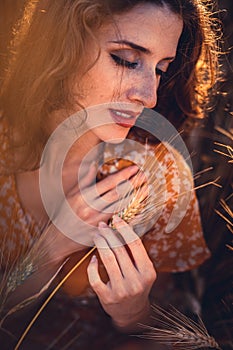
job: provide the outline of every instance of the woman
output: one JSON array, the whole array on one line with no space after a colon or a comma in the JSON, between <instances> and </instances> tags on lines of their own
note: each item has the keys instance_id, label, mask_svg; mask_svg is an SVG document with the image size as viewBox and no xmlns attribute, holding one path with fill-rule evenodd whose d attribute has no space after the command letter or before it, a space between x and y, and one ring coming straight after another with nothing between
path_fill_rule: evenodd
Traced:
<instances>
[{"instance_id":1,"label":"woman","mask_svg":"<svg viewBox=\"0 0 233 350\"><path fill-rule=\"evenodd\" d=\"M185 217L172 236L160 238L166 224L165 215L142 241L127 223L115 215L113 223L118 233L107 226L113 212L104 209L120 202L123 192L122 183L129 179L133 187L140 187L147 180L142 173L139 177L138 166L129 166L99 181L95 187L98 193L94 208L86 203L85 199L92 195L96 169L94 165L84 161L87 153L103 142L116 143L125 139L144 108L156 108L170 120L183 122L186 116L201 116L208 91L214 81L214 69L216 65L214 46L215 38L208 19L210 14L200 1L159 0L143 1L78 0L74 1L63 0L59 1L29 1L20 29L15 37L14 54L2 88L1 101L2 116L1 121L2 148L1 171L1 230L5 247L2 253L10 261L16 260L36 241L38 259L17 285L13 287L7 302L8 307L14 305L39 291L52 277L74 252L79 260L94 242L97 248L99 257L94 256L84 269L92 290L96 293L103 308L118 329L128 331L147 318L149 310L149 294L156 277L155 269L162 271L181 271L196 266L209 256L202 235L196 200L193 194ZM52 215L45 204L39 181L40 171L44 164L43 149L62 123L72 115L79 114L83 109L87 111L79 125L75 125L75 131L85 126L69 149L62 165L62 184L66 200L80 220L80 226L75 227L77 235L71 239L64 228L70 224L64 216L63 203L54 203ZM152 251L160 244L159 252L169 250L171 245L176 245L176 249L157 261ZM101 261L107 273L107 283L100 275L97 264ZM87 167L77 184L77 173L83 161ZM187 248L193 240L196 250L189 255ZM179 162L185 170L185 161L179 157ZM49 177L55 175L51 169L46 173ZM120 244L122 236L127 247ZM95 106L101 106L100 112L95 110ZM167 208L175 203L166 203ZM59 157L59 146L55 154ZM132 138L138 138L137 131ZM120 192L115 188L120 184ZM87 197L83 197L83 189Z\"/></svg>"}]
</instances>

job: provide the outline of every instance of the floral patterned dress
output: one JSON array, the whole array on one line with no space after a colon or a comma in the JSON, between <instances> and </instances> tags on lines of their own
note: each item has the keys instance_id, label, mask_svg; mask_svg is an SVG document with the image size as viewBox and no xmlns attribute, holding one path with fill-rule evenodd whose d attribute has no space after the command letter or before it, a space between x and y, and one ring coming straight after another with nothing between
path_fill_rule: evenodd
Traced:
<instances>
[{"instance_id":1,"label":"floral patterned dress","mask_svg":"<svg viewBox=\"0 0 233 350\"><path fill-rule=\"evenodd\" d=\"M190 169L181 155L169 145L161 144L154 146L148 145L139 152L128 148L124 151L121 145L113 146L109 144L105 148L103 164L98 175L105 176L124 167L124 163L129 159L139 166L142 166L145 161L145 155L154 156L158 164L156 178L157 183L163 183L162 192L160 198L166 191L166 198L164 197L163 203L160 207L159 214L157 209L152 209L152 216L157 216L152 227L148 231L142 238L144 244L155 266L157 271L168 272L180 272L195 268L208 258L210 254L205 242L201 226L198 204L193 188L189 188L192 183L192 179ZM40 234L40 228L30 214L22 206L18 193L14 174L7 174L3 172L3 166L8 160L7 154L8 140L6 123L1 120L0 127L1 142L0 177L0 233L3 247L4 240L3 263L7 259L14 259L19 256L19 252L24 250L26 246L30 246L35 238ZM177 204L180 192L189 194L188 202L186 199L185 206L179 201L179 210L175 212L175 216L181 215L177 223L173 225L174 229L168 229L167 224L174 211ZM70 279L70 286L75 289L75 277L72 283ZM122 159L122 153L126 155L126 159ZM79 276L78 280L80 280L80 271Z\"/></svg>"},{"instance_id":2,"label":"floral patterned dress","mask_svg":"<svg viewBox=\"0 0 233 350\"><path fill-rule=\"evenodd\" d=\"M204 239L200 219L198 204L193 188L189 189L192 178L190 169L181 155L169 145L161 144L156 146L145 145L139 153L133 149L123 151L133 162L142 167L144 163L146 154L156 158L157 168L155 176L157 185L162 183L159 196L164 197L163 204L159 210L154 209L156 219L146 233L142 237L143 242L158 272L181 272L195 268L211 256ZM8 174L3 170L8 161L8 131L6 122L0 119L0 216L1 268L4 269L4 261L13 261L18 258L23 251L32 244L36 237L41 234L40 228L32 217L21 204L14 174ZM88 304L88 300L93 294L88 283L86 269L88 262L87 260L68 280L62 289L69 298L79 295L75 300L75 305L81 309ZM122 145L117 145L113 150L111 145L106 145L103 157L103 163L99 170L99 178L118 170L128 164L122 157ZM177 201L180 193L189 193L189 200L185 203ZM77 259L74 255L63 269L63 274L67 272ZM170 221L171 216L179 219L175 224ZM177 203L181 206L182 210L177 209ZM88 320L96 316L92 313ZM153 207L151 210L153 218ZM60 304L60 295L58 299ZM168 227L169 221L171 225Z\"/></svg>"}]
</instances>

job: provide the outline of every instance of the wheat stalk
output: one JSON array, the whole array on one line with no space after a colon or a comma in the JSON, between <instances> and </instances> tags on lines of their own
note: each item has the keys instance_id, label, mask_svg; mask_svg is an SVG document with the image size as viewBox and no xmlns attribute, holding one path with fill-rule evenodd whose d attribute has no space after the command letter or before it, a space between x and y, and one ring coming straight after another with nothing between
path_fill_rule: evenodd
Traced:
<instances>
[{"instance_id":1,"label":"wheat stalk","mask_svg":"<svg viewBox=\"0 0 233 350\"><path fill-rule=\"evenodd\" d=\"M166 203L166 198L164 198L164 193L166 190L165 184L161 184L156 176L159 166L158 160L162 158L164 154L164 149L157 151L157 158L146 154L144 163L141 169L147 176L147 183L142 186L131 191L126 192L114 213L120 217L135 228L138 224L150 222L151 219L157 215L158 211L161 210ZM221 177L218 177L212 181L193 187L188 191L182 191L172 197L177 199L189 193L205 187L211 185L221 188L222 187L218 182ZM203 173L213 169L211 167L199 173L194 177L199 177ZM110 221L110 227L115 228L111 219ZM137 183L137 174L135 177L135 183ZM172 164L167 167L168 172ZM128 206L124 205L128 199ZM182 179L180 179L180 183L182 184ZM170 181L166 184L169 185Z\"/></svg>"},{"instance_id":2,"label":"wheat stalk","mask_svg":"<svg viewBox=\"0 0 233 350\"><path fill-rule=\"evenodd\" d=\"M64 277L53 290L46 299L42 305L32 319L21 336L14 349L14 350L18 350L23 341L33 325L41 313L56 293L62 286L67 280L70 276L83 262L85 260L89 257L96 248L95 246L87 252L83 258L78 261L75 265Z\"/></svg>"},{"instance_id":3,"label":"wheat stalk","mask_svg":"<svg viewBox=\"0 0 233 350\"><path fill-rule=\"evenodd\" d=\"M232 163L233 161L233 150L232 146L224 144L217 142L215 142L215 144L225 149L228 153L225 153L217 149L214 149L215 152L223 155L230 158L229 162ZM227 137L232 141L233 141L233 133L231 131L227 131L223 129L220 127L216 127L216 130Z\"/></svg>"},{"instance_id":4,"label":"wheat stalk","mask_svg":"<svg viewBox=\"0 0 233 350\"><path fill-rule=\"evenodd\" d=\"M220 217L222 217L227 224L226 226L233 235L233 212L231 208L229 206L226 201L231 198L233 194L230 195L228 199L225 200L221 199L220 202L221 207L222 207L226 214L224 214L218 210L216 208L215 211ZM227 243L227 247L233 251L233 246L231 246L228 244ZM228 217L226 216L227 214L228 216Z\"/></svg>"},{"instance_id":5,"label":"wheat stalk","mask_svg":"<svg viewBox=\"0 0 233 350\"><path fill-rule=\"evenodd\" d=\"M73 321L68 324L59 335L59 336L54 339L50 345L49 343L49 346L44 350L51 350L56 344L57 346L57 344L68 332L74 325L77 321L79 319L79 315L78 317L75 317Z\"/></svg>"},{"instance_id":6,"label":"wheat stalk","mask_svg":"<svg viewBox=\"0 0 233 350\"><path fill-rule=\"evenodd\" d=\"M80 331L79 333L72 338L61 350L64 350L71 349L71 345L80 337L81 333Z\"/></svg>"},{"instance_id":7,"label":"wheat stalk","mask_svg":"<svg viewBox=\"0 0 233 350\"><path fill-rule=\"evenodd\" d=\"M2 326L6 319L7 318L14 313L29 305L30 304L40 297L49 287L54 279L56 278L58 274L61 270L64 265L67 261L67 259L59 268L47 283L43 286L39 292L27 298L10 309L4 316L1 320L0 323L0 328L2 328Z\"/></svg>"},{"instance_id":8,"label":"wheat stalk","mask_svg":"<svg viewBox=\"0 0 233 350\"><path fill-rule=\"evenodd\" d=\"M8 296L19 286L33 273L37 271L37 266L40 265L44 267L50 263L48 262L42 264L46 254L45 248L41 248L45 239L46 241L46 246L54 244L55 237L48 239L47 236L47 230L45 229L44 233L40 236L36 235L33 238L34 241L31 246L27 247L27 242L25 242L25 246L18 250L13 262L11 260L9 251L6 249L7 234L5 235L1 249L0 269L4 271L2 279L0 283L1 300L0 309L1 313L3 314L5 304L8 300ZM3 315L0 317L0 328L3 328L3 324L9 316L32 303L40 297L50 286L66 262L66 260L57 270L47 283L39 291L15 305ZM7 253L3 254L4 249Z\"/></svg>"},{"instance_id":9,"label":"wheat stalk","mask_svg":"<svg viewBox=\"0 0 233 350\"><path fill-rule=\"evenodd\" d=\"M218 126L214 128L222 134L226 136L230 139L233 140L233 133L232 131L228 131Z\"/></svg>"},{"instance_id":10,"label":"wheat stalk","mask_svg":"<svg viewBox=\"0 0 233 350\"><path fill-rule=\"evenodd\" d=\"M17 254L12 258L6 244L7 240L7 232L3 237L0 254L0 271L4 271L1 277L0 286L0 328L11 336L13 336L11 333L4 329L3 324L8 317L32 303L40 297L50 286L68 259L66 259L57 270L46 284L37 292L29 297L24 299L20 302L6 311L8 298L11 293L15 291L17 287L24 283L24 282L31 274L36 273L38 264L39 265L46 268L49 262L43 263L46 253L45 248L41 248L45 239L46 239L46 247L54 243L55 237L51 237L48 241L47 234L46 228L44 232L41 236L34 235L32 244L28 247L27 241L21 248L17 250Z\"/></svg>"},{"instance_id":11,"label":"wheat stalk","mask_svg":"<svg viewBox=\"0 0 233 350\"><path fill-rule=\"evenodd\" d=\"M34 249L30 249L22 253L19 249L17 256L14 257L13 262L9 252L4 248L6 239L4 236L3 243L1 249L1 253L0 270L4 271L0 284L0 296L1 294L0 303L0 313L2 313L9 295L20 285L34 272L37 270L35 268L38 255L34 254Z\"/></svg>"},{"instance_id":12,"label":"wheat stalk","mask_svg":"<svg viewBox=\"0 0 233 350\"><path fill-rule=\"evenodd\" d=\"M150 156L146 156L144 164L142 168L148 176L147 175L148 181L147 185L126 193L115 214L119 215L123 219L128 223L134 222L134 225L142 222L143 223L150 221L155 215L157 210L162 209L165 203L163 199L164 187L156 177L156 175L158 168L158 158L163 156L163 150L157 153L157 158ZM69 277L96 248L94 246L64 277L47 298L26 328L19 340L14 350L18 350L23 341L31 328L41 313L52 298ZM192 189L191 191L210 185L218 186L217 179ZM20 308L35 299L38 295L35 295L19 305ZM125 208L122 203L124 202L126 198L131 198L128 205ZM15 283L14 287L16 287L18 282L17 278L13 277ZM185 195L187 191L178 194L177 197ZM47 285L39 292L42 293L48 287ZM109 226L113 226L111 220ZM28 273L24 271L25 277ZM22 271L22 267L18 270ZM49 280L49 285L52 283ZM169 165L167 170L169 171Z\"/></svg>"},{"instance_id":13,"label":"wheat stalk","mask_svg":"<svg viewBox=\"0 0 233 350\"><path fill-rule=\"evenodd\" d=\"M220 204L224 211L228 216L228 217L216 209L215 211L218 215L224 219L227 224L227 227L232 234L233 234L233 212L231 208L229 206L226 201L230 199L233 195L233 192L226 200L222 199L220 200ZM214 149L215 152L225 156L225 157L230 158L229 163L233 163L233 150L232 146L224 144L217 142L215 142L215 144L223 148L224 148L225 152L218 150L219 149ZM216 127L217 132L218 131L227 137L232 141L233 139L233 134L231 131L227 131L224 129L220 127ZM233 246L227 245L229 249L233 250Z\"/></svg>"},{"instance_id":14,"label":"wheat stalk","mask_svg":"<svg viewBox=\"0 0 233 350\"><path fill-rule=\"evenodd\" d=\"M126 192L114 214L119 216L125 221L132 224L133 219L134 221L133 226L136 226L140 222L147 223L155 213L155 209L162 208L165 202L164 200L158 200L164 192L164 188L161 184L156 178L156 174L158 170L158 160L154 157L146 155L144 164L141 169L146 174L147 178L147 183L142 186L131 191ZM137 183L140 172L135 177L134 182ZM111 220L109 225L114 228ZM125 208L125 203L128 199L128 204Z\"/></svg>"},{"instance_id":15,"label":"wheat stalk","mask_svg":"<svg viewBox=\"0 0 233 350\"><path fill-rule=\"evenodd\" d=\"M37 266L42 264L45 259L46 252L45 248L41 248L45 239L46 239L46 247L54 243L54 238L50 238L49 242L47 239L46 229L45 232L41 235L34 234L33 241L29 246L27 241L25 241L25 244L17 250L17 254L12 258L11 254L7 246L8 232L3 236L3 240L1 245L0 260L0 270L4 271L2 278L0 282L0 313L2 313L4 309L5 304L10 294L15 291L17 287L24 283L25 280L32 274L36 272ZM29 300L32 302L34 300L32 296L31 298L27 299L27 303L25 305L28 304ZM19 305L24 306L24 300ZM0 318L0 325L2 321ZM41 265L45 267L45 264ZM34 231L31 229L32 233Z\"/></svg>"},{"instance_id":16,"label":"wheat stalk","mask_svg":"<svg viewBox=\"0 0 233 350\"><path fill-rule=\"evenodd\" d=\"M227 217L217 210L215 210L228 224L229 225L233 227L233 212L229 206L227 204L225 200L221 199L220 202L221 207L223 208L225 212L230 218L228 219Z\"/></svg>"},{"instance_id":17,"label":"wheat stalk","mask_svg":"<svg viewBox=\"0 0 233 350\"><path fill-rule=\"evenodd\" d=\"M152 305L153 314L153 318L156 322L157 326L155 327L147 325L139 325L144 329L149 332L139 336L142 338L154 340L162 344L172 345L174 349L185 350L191 350L203 348L213 348L218 350L222 350L221 349L213 337L210 336L203 322L199 316L198 319L198 323L189 318L173 307L168 311L156 305Z\"/></svg>"},{"instance_id":18,"label":"wheat stalk","mask_svg":"<svg viewBox=\"0 0 233 350\"><path fill-rule=\"evenodd\" d=\"M225 156L226 157L230 158L229 163L233 163L233 149L230 145L226 145L221 143L215 142L215 144L223 148L228 152L226 153L217 149L214 149L215 152Z\"/></svg>"}]
</instances>

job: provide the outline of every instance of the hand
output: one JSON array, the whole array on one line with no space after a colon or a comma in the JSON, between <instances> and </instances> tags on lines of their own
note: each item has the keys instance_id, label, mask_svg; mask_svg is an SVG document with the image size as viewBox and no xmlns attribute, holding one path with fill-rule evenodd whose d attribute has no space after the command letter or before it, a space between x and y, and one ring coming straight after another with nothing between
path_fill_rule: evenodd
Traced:
<instances>
[{"instance_id":1,"label":"hand","mask_svg":"<svg viewBox=\"0 0 233 350\"><path fill-rule=\"evenodd\" d=\"M142 172L141 173L136 165L130 166L106 177L106 178L94 184L96 177L96 168L92 164L86 177L67 194L67 200L72 208L83 221L96 227L100 221L107 222L112 216L114 212L119 206L119 204L123 205L122 200L123 197L134 188L141 186L146 181L146 177ZM127 198L127 202L129 202L129 198Z\"/></svg>"},{"instance_id":2,"label":"hand","mask_svg":"<svg viewBox=\"0 0 233 350\"><path fill-rule=\"evenodd\" d=\"M150 290L156 278L156 273L153 265L140 239L127 223L118 217L114 217L114 221L117 231L113 231L104 223L99 223L99 233L95 236L94 240L98 250L99 254L109 276L109 281L105 284L101 279L98 270L98 262L96 256L93 257L88 267L88 276L90 284L97 295L104 309L112 318L114 323L121 328L127 328L132 325L136 325L145 315L146 310L148 306L148 298Z\"/></svg>"},{"instance_id":3,"label":"hand","mask_svg":"<svg viewBox=\"0 0 233 350\"><path fill-rule=\"evenodd\" d=\"M61 207L57 216L53 221L60 231L78 243L89 246L93 244L92 236L96 230L99 221L107 222L112 217L113 213L125 207L129 202L133 195L133 194L125 196L132 191L132 189L140 187L146 180L146 176L141 172L139 172L137 166L131 166L109 176L93 185L96 174L96 169L92 166L89 171L89 172L82 181L66 194L67 201ZM141 195L142 199L148 194L144 189ZM124 197L128 197L123 200Z\"/></svg>"}]
</instances>

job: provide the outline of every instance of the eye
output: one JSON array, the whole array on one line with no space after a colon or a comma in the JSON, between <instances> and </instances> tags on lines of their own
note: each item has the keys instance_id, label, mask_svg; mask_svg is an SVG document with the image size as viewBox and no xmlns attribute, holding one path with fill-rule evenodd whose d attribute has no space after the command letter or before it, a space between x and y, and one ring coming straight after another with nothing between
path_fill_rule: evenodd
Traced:
<instances>
[{"instance_id":1,"label":"eye","mask_svg":"<svg viewBox=\"0 0 233 350\"><path fill-rule=\"evenodd\" d=\"M162 69L156 68L155 72L156 70L156 75L161 76L161 78L165 78L166 77L166 73L168 72L164 71L160 70Z\"/></svg>"},{"instance_id":2,"label":"eye","mask_svg":"<svg viewBox=\"0 0 233 350\"><path fill-rule=\"evenodd\" d=\"M139 62L131 62L120 57L114 54L110 54L111 57L117 65L128 68L129 69L135 69L137 67L138 63Z\"/></svg>"}]
</instances>

